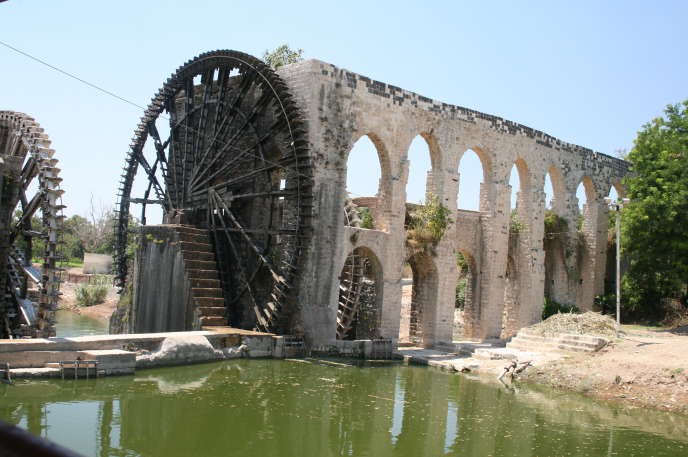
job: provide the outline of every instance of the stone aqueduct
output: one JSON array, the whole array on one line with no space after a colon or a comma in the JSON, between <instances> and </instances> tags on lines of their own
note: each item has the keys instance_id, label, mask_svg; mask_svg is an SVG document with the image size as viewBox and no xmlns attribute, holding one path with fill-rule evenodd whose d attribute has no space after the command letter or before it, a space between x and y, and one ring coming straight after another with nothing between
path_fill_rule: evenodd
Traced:
<instances>
[{"instance_id":1,"label":"stone aqueduct","mask_svg":"<svg viewBox=\"0 0 688 457\"><path fill-rule=\"evenodd\" d=\"M628 171L629 163L559 140L544 133L498 117L439 102L393 86L373 80L315 59L283 67L278 72L298 101L307 122L310 146L314 163L314 219L317 223L299 289L301 330L310 344L323 344L335 340L340 274L347 258L354 249L371 259L376 280L375 293L377 327L371 336L398 340L401 314L403 267L407 261L413 270L418 342L427 347L451 342L455 300L455 289L458 279L456 252L462 252L470 265L470 298L466 305L465 337L484 339L508 337L520 328L539 321L545 292L558 301L590 310L595 296L603 291L607 250L608 211L604 200L613 185L621 197L620 181ZM435 255L410 252L405 245L406 189L409 169L408 150L413 139L420 134L427 143L433 166L427 177L426 191L438 196L452 212L453 223L437 247ZM378 195L364 200L374 216L374 230L345 226L346 175L348 155L355 142L366 134L376 146L381 172ZM456 201L459 181L458 166L466 150L474 150L481 160L484 176L480 191L480 211L457 210ZM543 246L545 206L544 183L549 172L554 192L552 210L569 222L562 245L547 260ZM522 227L517 236L510 235L510 171L515 164L520 177L517 211ZM581 231L577 226L578 211L577 186L583 182L587 196Z\"/></svg>"}]
</instances>

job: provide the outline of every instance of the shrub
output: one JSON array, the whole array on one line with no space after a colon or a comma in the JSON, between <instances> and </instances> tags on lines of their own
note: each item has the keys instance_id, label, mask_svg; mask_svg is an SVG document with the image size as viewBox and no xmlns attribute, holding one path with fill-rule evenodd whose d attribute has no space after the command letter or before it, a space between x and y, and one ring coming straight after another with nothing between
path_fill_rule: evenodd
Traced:
<instances>
[{"instance_id":1,"label":"shrub","mask_svg":"<svg viewBox=\"0 0 688 457\"><path fill-rule=\"evenodd\" d=\"M442 204L439 197L431 194L429 194L424 205L420 206L410 214L410 219L407 230L407 238L413 241L417 244L426 246L430 243L433 247L440 241L451 222L450 216L452 212Z\"/></svg>"},{"instance_id":2,"label":"shrub","mask_svg":"<svg viewBox=\"0 0 688 457\"><path fill-rule=\"evenodd\" d=\"M566 232L568 225L567 220L550 210L546 210L544 219L545 233L545 237L551 239L558 235Z\"/></svg>"},{"instance_id":3,"label":"shrub","mask_svg":"<svg viewBox=\"0 0 688 457\"><path fill-rule=\"evenodd\" d=\"M371 212L369 208L365 207L357 207L359 217L361 222L360 223L360 227L366 229L374 229L374 220Z\"/></svg>"},{"instance_id":4,"label":"shrub","mask_svg":"<svg viewBox=\"0 0 688 457\"><path fill-rule=\"evenodd\" d=\"M521 232L525 227L524 223L519 220L518 215L516 210L512 210L510 218L509 231L510 233L517 234Z\"/></svg>"},{"instance_id":5,"label":"shrub","mask_svg":"<svg viewBox=\"0 0 688 457\"><path fill-rule=\"evenodd\" d=\"M570 313L579 314L580 310L574 305L567 305L556 302L545 297L542 315L543 320L553 315L561 313Z\"/></svg>"},{"instance_id":6,"label":"shrub","mask_svg":"<svg viewBox=\"0 0 688 457\"><path fill-rule=\"evenodd\" d=\"M79 285L75 292L76 302L78 306L91 306L102 303L104 302L108 291L108 287L104 285Z\"/></svg>"}]
</instances>

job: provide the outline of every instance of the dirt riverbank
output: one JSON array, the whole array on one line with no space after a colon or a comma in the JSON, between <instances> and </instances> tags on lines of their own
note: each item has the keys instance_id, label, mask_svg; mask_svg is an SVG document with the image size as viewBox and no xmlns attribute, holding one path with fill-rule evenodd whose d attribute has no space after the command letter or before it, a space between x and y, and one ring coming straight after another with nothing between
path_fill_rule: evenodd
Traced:
<instances>
[{"instance_id":1,"label":"dirt riverbank","mask_svg":"<svg viewBox=\"0 0 688 457\"><path fill-rule=\"evenodd\" d=\"M76 305L75 291L80 284L76 283L66 282L61 285L60 290L62 293L59 303L59 308L67 310L86 316L101 320L108 321L116 307L119 297L114 287L108 288L108 292L104 302L100 304L88 307L84 307Z\"/></svg>"},{"instance_id":2,"label":"dirt riverbank","mask_svg":"<svg viewBox=\"0 0 688 457\"><path fill-rule=\"evenodd\" d=\"M561 358L549 361L528 369L522 377L522 381L539 383L559 388L581 392L598 399L611 400L629 405L688 414L688 335L680 330L654 329L629 326L623 326L621 338L613 339L609 345L596 353L567 355Z\"/></svg>"}]
</instances>

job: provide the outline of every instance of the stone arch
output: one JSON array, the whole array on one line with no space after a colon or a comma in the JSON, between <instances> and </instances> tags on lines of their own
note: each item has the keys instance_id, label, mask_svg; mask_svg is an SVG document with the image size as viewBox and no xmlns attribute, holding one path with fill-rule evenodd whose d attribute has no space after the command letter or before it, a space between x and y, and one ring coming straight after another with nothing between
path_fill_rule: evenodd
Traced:
<instances>
[{"instance_id":1,"label":"stone arch","mask_svg":"<svg viewBox=\"0 0 688 457\"><path fill-rule=\"evenodd\" d=\"M408 165L408 169L407 180L405 184L406 192L406 201L414 204L424 202L428 193L432 193L436 195L440 195L441 191L438 180L434 179L441 171L442 158L438 142L432 133L426 132L421 132L414 136L406 149L406 158ZM430 166L426 169L424 180L424 192L417 194L413 191L413 196L410 196L409 185L417 185L416 179L420 179L420 176L415 176L415 171L418 165L416 161L418 158L412 159L411 154L415 152L419 146L419 139L422 139L422 143L427 147L427 152Z\"/></svg>"},{"instance_id":2,"label":"stone arch","mask_svg":"<svg viewBox=\"0 0 688 457\"><path fill-rule=\"evenodd\" d=\"M337 339L370 339L380 337L380 329L383 298L383 283L384 273L381 262L372 249L364 246L359 246L352 250L347 256L339 276L339 292L337 318Z\"/></svg>"},{"instance_id":3,"label":"stone arch","mask_svg":"<svg viewBox=\"0 0 688 457\"><path fill-rule=\"evenodd\" d=\"M522 223L526 222L527 218L525 217L531 209L530 201L532 200L531 195L531 180L529 168L526 162L522 157L518 157L514 162L510 171L510 176L514 168L516 170L519 183L519 187L515 201L515 208L512 204L512 210L515 210ZM513 196L514 189L510 180L509 183L512 187L511 191Z\"/></svg>"},{"instance_id":4,"label":"stone arch","mask_svg":"<svg viewBox=\"0 0 688 457\"><path fill-rule=\"evenodd\" d=\"M453 326L453 339L455 340L464 338L476 324L479 317L478 313L479 293L478 272L476 262L474 256L465 249L459 249L456 253L457 259L457 282L455 296L455 306Z\"/></svg>"},{"instance_id":5,"label":"stone arch","mask_svg":"<svg viewBox=\"0 0 688 457\"><path fill-rule=\"evenodd\" d=\"M406 306L402 306L402 315L399 338L400 342L427 347L433 345L434 335L434 322L437 309L438 283L439 275L434 261L431 255L423 251L415 252L408 260L407 264L410 269L412 284L410 294L410 301Z\"/></svg>"},{"instance_id":6,"label":"stone arch","mask_svg":"<svg viewBox=\"0 0 688 457\"><path fill-rule=\"evenodd\" d=\"M502 338L507 338L514 335L518 331L519 327L520 302L519 297L520 293L519 274L517 262L514 256L510 253L507 258L507 264L505 278L504 303L504 307L502 323Z\"/></svg>"},{"instance_id":7,"label":"stone arch","mask_svg":"<svg viewBox=\"0 0 688 457\"><path fill-rule=\"evenodd\" d=\"M504 287L501 337L507 338L513 335L524 322L526 311L521 309L528 301L528 296L522 297L522 289L528 286L519 282L523 280L527 281L527 274L523 275L519 274L521 271L526 272L532 263L531 234L532 206L531 178L527 162L521 157L517 157L510 170L509 183L513 200L515 189L511 178L515 169L519 187L515 197L515 206L512 205L510 217L506 267Z\"/></svg>"},{"instance_id":8,"label":"stone arch","mask_svg":"<svg viewBox=\"0 0 688 457\"><path fill-rule=\"evenodd\" d=\"M566 195L567 191L566 187L566 183L562 174L558 167L553 164L548 167L545 179L545 187L548 175L552 187L551 210L555 213L561 216L565 215ZM549 202L545 201L545 209L548 209Z\"/></svg>"},{"instance_id":9,"label":"stone arch","mask_svg":"<svg viewBox=\"0 0 688 457\"><path fill-rule=\"evenodd\" d=\"M352 146L346 153L346 163L345 176L347 185L347 202L348 206L347 210L351 211L352 206L358 208L359 214L362 210L364 215L367 212L371 217L363 216L364 222L371 225L363 228L371 228L381 230L388 230L389 226L389 221L392 189L391 166L389 154L382 140L375 133L369 132L356 138ZM367 138L373 146L377 154L377 164L379 165L380 175L376 193L375 195L360 195L349 188L351 174L349 169L351 156L352 152L356 153L357 145ZM350 205L349 198L354 205Z\"/></svg>"},{"instance_id":10,"label":"stone arch","mask_svg":"<svg viewBox=\"0 0 688 457\"><path fill-rule=\"evenodd\" d=\"M552 189L551 200L551 208L545 201L545 209L543 245L545 253L545 283L544 292L545 298L556 302L567 303L571 301L569 293L567 260L570 256L569 235L571 222L566 219L567 190L566 183L560 169L553 164L548 167L547 175L550 180ZM547 176L544 183L547 188Z\"/></svg>"},{"instance_id":11,"label":"stone arch","mask_svg":"<svg viewBox=\"0 0 688 457\"><path fill-rule=\"evenodd\" d=\"M586 175L580 181L577 187L576 194L585 198L585 202L581 208L580 199L576 208L579 210L576 222L576 234L575 245L577 257L576 261L576 273L572 279L575 280L576 290L576 304L581 309L592 309L595 292L595 263L598 219L597 191L591 177Z\"/></svg>"},{"instance_id":12,"label":"stone arch","mask_svg":"<svg viewBox=\"0 0 688 457\"><path fill-rule=\"evenodd\" d=\"M491 204L490 178L492 174L492 162L489 156L482 147L473 146L460 153L457 168L458 180L457 199L456 203L457 209L466 210L468 206L473 206L472 210L479 211L490 211ZM467 183L466 175L462 184L461 176L461 166L466 153L473 153L479 160L482 171L482 181L479 185L478 200L478 205L468 205L462 202L462 196L469 193L468 189L472 183ZM466 169L463 173L466 174Z\"/></svg>"},{"instance_id":13,"label":"stone arch","mask_svg":"<svg viewBox=\"0 0 688 457\"><path fill-rule=\"evenodd\" d=\"M618 198L625 198L626 196L626 189L622 182L620 180L616 180L611 183L611 184L607 193L607 195L611 195L613 189L613 191L615 191Z\"/></svg>"}]
</instances>

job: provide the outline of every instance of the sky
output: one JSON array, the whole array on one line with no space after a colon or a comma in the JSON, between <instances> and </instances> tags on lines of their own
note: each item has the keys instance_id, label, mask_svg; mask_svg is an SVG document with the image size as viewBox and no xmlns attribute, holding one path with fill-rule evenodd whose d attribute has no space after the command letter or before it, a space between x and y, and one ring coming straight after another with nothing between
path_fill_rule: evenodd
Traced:
<instances>
[{"instance_id":1,"label":"sky","mask_svg":"<svg viewBox=\"0 0 688 457\"><path fill-rule=\"evenodd\" d=\"M411 1L286 2L270 1L158 1L10 0L0 4L0 40L144 107L170 73L191 57L211 49L235 49L257 56L282 44L303 49L305 58L315 58L446 103L464 106L524 124L565 140L608 154L631 148L637 131L648 121L662 114L665 106L688 98L688 33L684 32L688 17L688 1L531 1L525 2ZM49 135L61 165L67 215L88 213L92 200L97 207L113 207L121 169L132 136L142 110L53 71L0 45L0 110L22 111L34 117ZM460 202L468 209L477 198L480 176L479 161L464 159L461 166ZM413 174L407 190L409 202L422 200L429 157L422 152L409 151ZM353 188L377 187L374 165L369 173L348 176ZM362 155L364 164L376 164L377 157L371 150Z\"/></svg>"}]
</instances>

